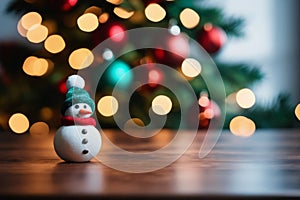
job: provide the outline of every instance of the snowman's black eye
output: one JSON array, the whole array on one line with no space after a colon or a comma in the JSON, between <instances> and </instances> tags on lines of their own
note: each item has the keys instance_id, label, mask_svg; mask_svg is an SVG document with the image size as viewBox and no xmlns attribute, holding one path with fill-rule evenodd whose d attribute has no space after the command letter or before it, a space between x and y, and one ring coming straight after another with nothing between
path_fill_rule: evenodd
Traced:
<instances>
[{"instance_id":1,"label":"snowman's black eye","mask_svg":"<svg viewBox=\"0 0 300 200\"><path fill-rule=\"evenodd\" d=\"M78 109L79 107L79 105L75 105L75 108Z\"/></svg>"},{"instance_id":2,"label":"snowman's black eye","mask_svg":"<svg viewBox=\"0 0 300 200\"><path fill-rule=\"evenodd\" d=\"M86 105L83 106L86 110L87 106Z\"/></svg>"}]
</instances>

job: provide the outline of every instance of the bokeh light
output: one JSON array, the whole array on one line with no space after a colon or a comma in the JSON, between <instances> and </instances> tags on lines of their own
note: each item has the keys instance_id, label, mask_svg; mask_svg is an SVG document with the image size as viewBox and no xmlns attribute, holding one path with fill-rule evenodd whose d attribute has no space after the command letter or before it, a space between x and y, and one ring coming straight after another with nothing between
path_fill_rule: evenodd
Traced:
<instances>
[{"instance_id":1,"label":"bokeh light","mask_svg":"<svg viewBox=\"0 0 300 200\"><path fill-rule=\"evenodd\" d=\"M130 18L132 15L133 17L134 11L128 11L121 7L115 7L113 11L117 16L121 18L126 19Z\"/></svg>"},{"instance_id":2,"label":"bokeh light","mask_svg":"<svg viewBox=\"0 0 300 200\"><path fill-rule=\"evenodd\" d=\"M250 119L246 117L242 116L238 116L234 118L230 121L230 122L229 126L230 130L234 135L244 137L249 137L254 134L255 130L256 130L256 126L254 122Z\"/></svg>"},{"instance_id":3,"label":"bokeh light","mask_svg":"<svg viewBox=\"0 0 300 200\"><path fill-rule=\"evenodd\" d=\"M295 114L298 120L300 121L300 103L296 106L295 110Z\"/></svg>"},{"instance_id":4,"label":"bokeh light","mask_svg":"<svg viewBox=\"0 0 300 200\"><path fill-rule=\"evenodd\" d=\"M42 137L48 135L50 130L48 124L44 122L38 122L34 123L30 128L29 131L31 136L38 137Z\"/></svg>"},{"instance_id":5,"label":"bokeh light","mask_svg":"<svg viewBox=\"0 0 300 200\"><path fill-rule=\"evenodd\" d=\"M42 18L40 14L36 12L30 12L22 16L21 20L21 24L24 29L29 30L32 26L36 25L40 25L42 22Z\"/></svg>"},{"instance_id":6,"label":"bokeh light","mask_svg":"<svg viewBox=\"0 0 300 200\"><path fill-rule=\"evenodd\" d=\"M106 1L115 5L118 5L122 3L124 1L122 0L106 0Z\"/></svg>"},{"instance_id":7,"label":"bokeh light","mask_svg":"<svg viewBox=\"0 0 300 200\"><path fill-rule=\"evenodd\" d=\"M29 127L29 121L27 117L24 114L20 113L15 113L10 117L8 122L9 124L10 129L14 132L18 134L19 134L23 133L27 131Z\"/></svg>"},{"instance_id":8,"label":"bokeh light","mask_svg":"<svg viewBox=\"0 0 300 200\"><path fill-rule=\"evenodd\" d=\"M82 15L77 19L77 24L80 29L81 30L85 32L91 32L95 30L98 26L99 25L98 18L95 14L91 13L86 13Z\"/></svg>"},{"instance_id":9,"label":"bokeh light","mask_svg":"<svg viewBox=\"0 0 300 200\"><path fill-rule=\"evenodd\" d=\"M130 85L133 78L133 77L130 66L126 63L125 62L120 60L116 60L111 64L107 70L107 80L111 85L115 85L117 82L121 82L119 83L119 87L121 87L125 88Z\"/></svg>"},{"instance_id":10,"label":"bokeh light","mask_svg":"<svg viewBox=\"0 0 300 200\"><path fill-rule=\"evenodd\" d=\"M97 16L101 15L102 11L102 9L96 6L92 6L88 8L85 10L85 13L92 13L96 15Z\"/></svg>"},{"instance_id":11,"label":"bokeh light","mask_svg":"<svg viewBox=\"0 0 300 200\"><path fill-rule=\"evenodd\" d=\"M100 23L104 23L107 22L108 18L109 20L109 14L108 13L104 13L100 15L98 20L99 20Z\"/></svg>"},{"instance_id":12,"label":"bokeh light","mask_svg":"<svg viewBox=\"0 0 300 200\"><path fill-rule=\"evenodd\" d=\"M59 35L52 35L50 36L45 40L44 45L45 49L51 53L53 53L53 54L61 52L65 47L65 42L63 38Z\"/></svg>"},{"instance_id":13,"label":"bokeh light","mask_svg":"<svg viewBox=\"0 0 300 200\"><path fill-rule=\"evenodd\" d=\"M152 3L148 5L145 9L145 14L148 20L152 21L153 22L158 22L164 19L166 15L166 13L165 9L160 6L161 5L154 3Z\"/></svg>"},{"instance_id":14,"label":"bokeh light","mask_svg":"<svg viewBox=\"0 0 300 200\"><path fill-rule=\"evenodd\" d=\"M43 41L47 38L48 34L48 30L46 26L42 25L37 24L39 25L35 25L30 28L27 33L26 36L29 41L33 43L39 43Z\"/></svg>"},{"instance_id":15,"label":"bokeh light","mask_svg":"<svg viewBox=\"0 0 300 200\"><path fill-rule=\"evenodd\" d=\"M116 98L112 96L104 96L98 101L97 106L98 112L102 115L106 117L109 117L115 114L118 110L118 102Z\"/></svg>"},{"instance_id":16,"label":"bokeh light","mask_svg":"<svg viewBox=\"0 0 300 200\"><path fill-rule=\"evenodd\" d=\"M120 41L124 40L126 35L125 34L125 29L120 25L112 25L114 26L110 27L109 32L109 36L111 39L112 40L116 42L120 42Z\"/></svg>"},{"instance_id":17,"label":"bokeh light","mask_svg":"<svg viewBox=\"0 0 300 200\"><path fill-rule=\"evenodd\" d=\"M196 59L192 58L186 58L183 62L181 66L181 69L184 75L188 77L192 77L191 78L198 76L201 72L201 68L202 69L201 65Z\"/></svg>"},{"instance_id":18,"label":"bokeh light","mask_svg":"<svg viewBox=\"0 0 300 200\"><path fill-rule=\"evenodd\" d=\"M205 107L209 106L210 102L210 101L207 95L202 95L204 94L200 95L200 97L198 101L198 103L201 107Z\"/></svg>"},{"instance_id":19,"label":"bokeh light","mask_svg":"<svg viewBox=\"0 0 300 200\"><path fill-rule=\"evenodd\" d=\"M19 20L17 26L18 33L23 37L26 37L27 31L22 25L21 22L21 20Z\"/></svg>"},{"instance_id":20,"label":"bokeh light","mask_svg":"<svg viewBox=\"0 0 300 200\"><path fill-rule=\"evenodd\" d=\"M254 105L256 100L255 95L252 90L248 89L249 88L245 88L240 90L239 90L236 95L236 100L238 105L242 108L250 108Z\"/></svg>"},{"instance_id":21,"label":"bokeh light","mask_svg":"<svg viewBox=\"0 0 300 200\"><path fill-rule=\"evenodd\" d=\"M186 8L181 12L179 17L181 22L186 28L191 29L195 27L199 24L200 20L200 18L198 14L198 13L193 10L189 8Z\"/></svg>"},{"instance_id":22,"label":"bokeh light","mask_svg":"<svg viewBox=\"0 0 300 200\"><path fill-rule=\"evenodd\" d=\"M92 52L89 49L85 48L81 48L76 50L75 50L70 54L69 59L69 63L72 68L78 70L83 69L88 67L92 64L94 60L94 56Z\"/></svg>"},{"instance_id":23,"label":"bokeh light","mask_svg":"<svg viewBox=\"0 0 300 200\"><path fill-rule=\"evenodd\" d=\"M172 107L172 102L170 98L164 95L159 95L154 98L152 102L152 108L153 112L159 115L165 115L169 113L171 111Z\"/></svg>"},{"instance_id":24,"label":"bokeh light","mask_svg":"<svg viewBox=\"0 0 300 200\"><path fill-rule=\"evenodd\" d=\"M103 53L102 55L103 59L108 60L110 60L114 58L114 54L113 53L110 49L106 48Z\"/></svg>"},{"instance_id":25,"label":"bokeh light","mask_svg":"<svg viewBox=\"0 0 300 200\"><path fill-rule=\"evenodd\" d=\"M53 115L53 110L52 112L51 108L47 107L43 107L40 111L40 115L43 120L48 120L52 119Z\"/></svg>"},{"instance_id":26,"label":"bokeh light","mask_svg":"<svg viewBox=\"0 0 300 200\"><path fill-rule=\"evenodd\" d=\"M177 25L173 25L171 26L170 26L169 31L172 35L176 35L175 36L180 34L181 31L179 26Z\"/></svg>"},{"instance_id":27,"label":"bokeh light","mask_svg":"<svg viewBox=\"0 0 300 200\"><path fill-rule=\"evenodd\" d=\"M46 59L42 58L38 58L34 56L29 56L24 62L22 68L24 72L28 75L33 76L42 76L47 73L49 65L48 61Z\"/></svg>"}]
</instances>

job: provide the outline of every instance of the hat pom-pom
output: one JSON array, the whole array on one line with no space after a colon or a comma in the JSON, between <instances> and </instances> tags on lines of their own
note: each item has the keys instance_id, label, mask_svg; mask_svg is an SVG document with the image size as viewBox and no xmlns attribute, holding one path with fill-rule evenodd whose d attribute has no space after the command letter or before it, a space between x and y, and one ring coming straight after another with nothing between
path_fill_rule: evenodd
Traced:
<instances>
[{"instance_id":1,"label":"hat pom-pom","mask_svg":"<svg viewBox=\"0 0 300 200\"><path fill-rule=\"evenodd\" d=\"M77 87L83 89L85 85L85 81L84 80L81 76L77 75L73 75L69 76L66 82L66 86L68 90L69 89L72 87Z\"/></svg>"}]
</instances>

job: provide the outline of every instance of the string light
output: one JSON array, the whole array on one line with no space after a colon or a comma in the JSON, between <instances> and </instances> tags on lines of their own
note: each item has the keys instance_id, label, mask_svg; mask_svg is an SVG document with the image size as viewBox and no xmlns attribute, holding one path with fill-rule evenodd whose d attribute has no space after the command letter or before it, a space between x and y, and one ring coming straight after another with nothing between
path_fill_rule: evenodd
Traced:
<instances>
[{"instance_id":1,"label":"string light","mask_svg":"<svg viewBox=\"0 0 300 200\"><path fill-rule=\"evenodd\" d=\"M159 115L165 115L169 113L171 111L172 107L172 102L170 98L164 95L159 95L154 98L152 102L152 108L153 112Z\"/></svg>"},{"instance_id":2,"label":"string light","mask_svg":"<svg viewBox=\"0 0 300 200\"><path fill-rule=\"evenodd\" d=\"M300 103L296 106L295 110L295 114L298 120L300 121Z\"/></svg>"},{"instance_id":3,"label":"string light","mask_svg":"<svg viewBox=\"0 0 300 200\"><path fill-rule=\"evenodd\" d=\"M246 88L239 90L236 95L236 99L237 103L241 108L246 108L244 109L251 108L255 103L256 99L254 94L250 89Z\"/></svg>"},{"instance_id":4,"label":"string light","mask_svg":"<svg viewBox=\"0 0 300 200\"><path fill-rule=\"evenodd\" d=\"M45 41L44 45L45 49L51 53L53 53L53 54L61 52L65 47L65 42L63 38L59 35L52 35L48 37Z\"/></svg>"},{"instance_id":5,"label":"string light","mask_svg":"<svg viewBox=\"0 0 300 200\"><path fill-rule=\"evenodd\" d=\"M10 127L12 131L18 134L19 134L23 133L27 131L29 127L29 121L27 117L24 114L20 113L15 113L10 117L8 122Z\"/></svg>"},{"instance_id":6,"label":"string light","mask_svg":"<svg viewBox=\"0 0 300 200\"><path fill-rule=\"evenodd\" d=\"M161 5L154 3L152 3L148 5L145 9L145 14L148 20L152 21L153 22L158 22L164 19L166 15L166 13L165 9L160 6Z\"/></svg>"},{"instance_id":7,"label":"string light","mask_svg":"<svg viewBox=\"0 0 300 200\"><path fill-rule=\"evenodd\" d=\"M115 5L118 5L122 3L124 1L122 0L106 0L106 1Z\"/></svg>"},{"instance_id":8,"label":"string light","mask_svg":"<svg viewBox=\"0 0 300 200\"><path fill-rule=\"evenodd\" d=\"M27 31L22 25L21 22L21 20L19 20L17 26L18 33L23 37L26 37Z\"/></svg>"},{"instance_id":9,"label":"string light","mask_svg":"<svg viewBox=\"0 0 300 200\"><path fill-rule=\"evenodd\" d=\"M171 25L169 29L169 31L171 34L176 36L180 34L181 31L179 26L177 25Z\"/></svg>"},{"instance_id":10,"label":"string light","mask_svg":"<svg viewBox=\"0 0 300 200\"><path fill-rule=\"evenodd\" d=\"M230 130L234 135L244 137L249 137L254 134L254 133L256 129L255 123L250 119L246 117L242 116L238 116L234 118L230 121L230 122L229 126Z\"/></svg>"},{"instance_id":11,"label":"string light","mask_svg":"<svg viewBox=\"0 0 300 200\"><path fill-rule=\"evenodd\" d=\"M113 25L109 30L109 36L111 39L112 40L116 42L119 42L125 39L125 31L123 27L119 25Z\"/></svg>"},{"instance_id":12,"label":"string light","mask_svg":"<svg viewBox=\"0 0 300 200\"><path fill-rule=\"evenodd\" d=\"M36 25L40 25L42 22L42 18L40 14L36 12L30 12L22 16L21 20L21 24L24 29L29 30L32 26Z\"/></svg>"},{"instance_id":13,"label":"string light","mask_svg":"<svg viewBox=\"0 0 300 200\"><path fill-rule=\"evenodd\" d=\"M96 15L97 16L98 16L102 13L102 9L96 6L92 6L88 8L85 10L85 13L92 13Z\"/></svg>"},{"instance_id":14,"label":"string light","mask_svg":"<svg viewBox=\"0 0 300 200\"><path fill-rule=\"evenodd\" d=\"M109 20L109 14L108 13L104 13L100 15L98 20L99 20L100 23L104 23L107 22L108 18Z\"/></svg>"},{"instance_id":15,"label":"string light","mask_svg":"<svg viewBox=\"0 0 300 200\"><path fill-rule=\"evenodd\" d=\"M196 59L192 58L186 58L183 62L181 66L181 69L184 75L188 77L192 77L191 78L198 76L201 72L201 68L202 69L201 65Z\"/></svg>"},{"instance_id":16,"label":"string light","mask_svg":"<svg viewBox=\"0 0 300 200\"><path fill-rule=\"evenodd\" d=\"M106 48L103 53L102 55L103 59L107 60L111 60L114 56L112 51L110 49Z\"/></svg>"},{"instance_id":17,"label":"string light","mask_svg":"<svg viewBox=\"0 0 300 200\"><path fill-rule=\"evenodd\" d=\"M46 74L48 70L49 64L47 60L42 58L38 58L34 56L29 56L24 62L22 68L25 73L31 76L42 76Z\"/></svg>"},{"instance_id":18,"label":"string light","mask_svg":"<svg viewBox=\"0 0 300 200\"><path fill-rule=\"evenodd\" d=\"M104 96L98 101L97 106L98 112L102 115L106 117L109 117L115 114L118 110L118 102L116 98L112 96Z\"/></svg>"},{"instance_id":19,"label":"string light","mask_svg":"<svg viewBox=\"0 0 300 200\"><path fill-rule=\"evenodd\" d=\"M92 64L94 60L94 56L92 52L89 49L85 48L79 48L81 49L74 50L70 55L68 60L71 67L74 69L78 70L83 69L88 67Z\"/></svg>"},{"instance_id":20,"label":"string light","mask_svg":"<svg viewBox=\"0 0 300 200\"><path fill-rule=\"evenodd\" d=\"M199 17L198 13L193 10L189 8L185 8L180 14L179 16L180 20L183 25L184 26L189 29L191 29L195 27L199 24L200 20L200 15Z\"/></svg>"},{"instance_id":21,"label":"string light","mask_svg":"<svg viewBox=\"0 0 300 200\"><path fill-rule=\"evenodd\" d=\"M85 32L91 32L95 30L98 26L99 25L98 18L95 14L91 13L86 13L82 15L77 19L77 24L80 29L81 30Z\"/></svg>"},{"instance_id":22,"label":"string light","mask_svg":"<svg viewBox=\"0 0 300 200\"><path fill-rule=\"evenodd\" d=\"M47 38L48 34L48 30L46 26L38 24L37 24L33 26L28 30L28 31L26 35L27 38L30 42L35 43L39 43L43 41Z\"/></svg>"},{"instance_id":23,"label":"string light","mask_svg":"<svg viewBox=\"0 0 300 200\"><path fill-rule=\"evenodd\" d=\"M128 11L121 7L115 7L113 11L117 16L121 18L126 19L130 18L132 15L133 17L134 11Z\"/></svg>"},{"instance_id":24,"label":"string light","mask_svg":"<svg viewBox=\"0 0 300 200\"><path fill-rule=\"evenodd\" d=\"M44 122L38 122L34 123L30 128L29 131L31 136L38 137L40 137L48 135L48 134L50 130L48 124Z\"/></svg>"}]
</instances>

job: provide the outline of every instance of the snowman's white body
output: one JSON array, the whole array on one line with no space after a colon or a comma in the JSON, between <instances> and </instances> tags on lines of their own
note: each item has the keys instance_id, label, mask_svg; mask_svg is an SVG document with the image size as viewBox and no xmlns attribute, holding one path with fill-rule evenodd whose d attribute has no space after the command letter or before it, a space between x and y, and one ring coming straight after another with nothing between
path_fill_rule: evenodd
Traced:
<instances>
[{"instance_id":1,"label":"snowman's white body","mask_svg":"<svg viewBox=\"0 0 300 200\"><path fill-rule=\"evenodd\" d=\"M81 125L74 123L74 125L68 125L60 127L57 131L54 138L54 148L58 156L64 160L70 162L86 162L95 157L96 157L100 150L102 142L100 132L92 125ZM88 103L84 102L77 102L70 106L64 111L63 115L75 118L90 118L93 113L93 109ZM77 75L73 75L68 77L66 84L68 90L73 87L83 89L85 85L83 78Z\"/></svg>"},{"instance_id":2,"label":"snowman's white body","mask_svg":"<svg viewBox=\"0 0 300 200\"><path fill-rule=\"evenodd\" d=\"M83 125L85 126L77 125L72 125L70 126L63 126L58 129L55 135L54 140L54 147L56 152L59 157L66 161L71 162L86 162L96 156L100 150L101 146L101 136L98 130L94 126L90 125Z\"/></svg>"}]
</instances>

